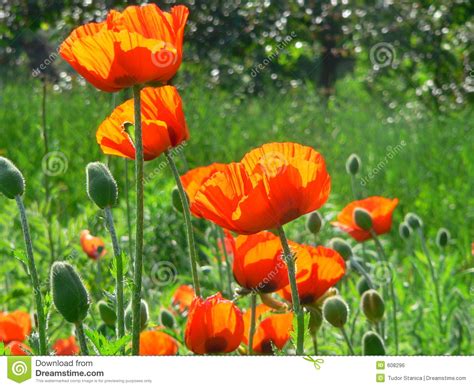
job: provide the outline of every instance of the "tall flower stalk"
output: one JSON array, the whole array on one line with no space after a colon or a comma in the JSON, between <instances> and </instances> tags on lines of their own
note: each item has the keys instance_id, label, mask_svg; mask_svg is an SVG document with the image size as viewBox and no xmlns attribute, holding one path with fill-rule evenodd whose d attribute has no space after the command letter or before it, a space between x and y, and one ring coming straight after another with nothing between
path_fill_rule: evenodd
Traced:
<instances>
[{"instance_id":1,"label":"tall flower stalk","mask_svg":"<svg viewBox=\"0 0 474 388\"><path fill-rule=\"evenodd\" d=\"M136 189L136 224L135 247L134 270L134 278L132 300L132 355L139 355L139 341L141 324L140 319L140 309L142 282L143 258L143 240L144 218L144 158L141 117L141 102L140 91L141 89L139 85L133 86L134 109L135 149L135 167Z\"/></svg>"},{"instance_id":2,"label":"tall flower stalk","mask_svg":"<svg viewBox=\"0 0 474 388\"><path fill-rule=\"evenodd\" d=\"M201 292L197 267L197 254L192 223L189 201L181 181L180 175L170 151L165 151L165 155L172 172L175 179L182 205L184 218L186 226L186 232L192 276L193 284L196 296L201 298Z\"/></svg>"},{"instance_id":3,"label":"tall flower stalk","mask_svg":"<svg viewBox=\"0 0 474 388\"><path fill-rule=\"evenodd\" d=\"M256 301L257 295L255 291L251 291L251 314L249 331L248 350L248 354L251 355L253 354L253 342L255 333L256 325Z\"/></svg>"},{"instance_id":4,"label":"tall flower stalk","mask_svg":"<svg viewBox=\"0 0 474 388\"><path fill-rule=\"evenodd\" d=\"M296 351L297 355L303 354L304 350L304 315L300 303L296 279L295 258L296 260L295 254L291 250L283 228L281 225L277 230L283 249L284 254L284 258L288 268L288 273L291 290L292 298L293 309L295 314L297 318L297 347Z\"/></svg>"}]
</instances>

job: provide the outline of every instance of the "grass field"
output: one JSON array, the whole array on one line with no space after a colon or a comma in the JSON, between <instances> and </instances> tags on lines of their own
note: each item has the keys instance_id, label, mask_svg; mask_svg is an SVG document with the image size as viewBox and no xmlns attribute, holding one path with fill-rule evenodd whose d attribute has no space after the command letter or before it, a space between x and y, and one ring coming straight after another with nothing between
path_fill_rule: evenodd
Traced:
<instances>
[{"instance_id":1,"label":"grass field","mask_svg":"<svg viewBox=\"0 0 474 388\"><path fill-rule=\"evenodd\" d=\"M362 168L357 178L356 190L363 196L378 195L399 199L391 233L382 238L394 270L394 283L399 305L400 354L472 354L472 266L471 243L474 239L474 134L472 128L474 113L470 108L442 115L429 111L411 101L398 101L387 105L364 90L358 80L346 79L338 83L336 98L324 102L311 87L301 87L283 92L268 87L264 96L240 98L225 90L207 88L203 82L188 80L175 83L181 91L191 138L184 148L185 158L176 158L181 171L218 161L227 162L239 160L247 151L264 143L275 141L293 141L314 147L324 156L332 179L331 196L321 212L327 222L317 240L323 244L336 235L347 238L329 224L344 206L353 199L350 178L345 169L346 158L353 152L362 158ZM95 141L95 131L100 123L125 96L100 93L91 87L74 84L71 90L47 91L46 117L50 151L59 151L68 163L60 174L48 178L54 199L49 207L45 201L41 113L42 85L36 80L14 82L4 79L0 96L0 155L8 157L22 170L27 182L25 202L29 213L41 280L46 291L49 266L52 260L67 259L76 264L95 301L103 297L102 290L113 293L114 282L110 275L111 253L99 264L90 260L80 251L79 234L83 228L107 240L103 217L88 200L85 189L85 165L97 159L108 163L119 184L120 206L115 210L118 231L126 247L128 232L125 191L125 168L133 182L133 163L126 164L121 158L104 158ZM171 207L171 191L175 184L170 171L160 158L147 164L145 174L145 276L144 297L149 302L151 322L157 322L160 309L169 306L172 293L179 284L191 282L187 268L186 245L182 217ZM32 306L26 273L14 256L21 257L24 248L15 203L2 197L0 201L0 280L0 302L5 310ZM434 296L427 260L415 235L408 243L398 236L398 226L407 212L416 212L423 220L429 250L434 261L442 297L443 317L441 334L439 330ZM356 286L360 276L351 269L338 287L350 307L350 336L357 354L361 354L361 337L369 325L359 310L359 296ZM206 243L206 221L196 221L202 266L211 266L211 270L203 269L203 281L206 295L214 293L219 284L213 247ZM319 335L319 353L324 354L348 354L339 332L325 323ZM370 241L361 246L350 241L357 253L376 277L375 248ZM314 243L314 237L305 230L303 218L287 226L289 238L302 243ZM71 329L51 308L50 337L57 338L67 336ZM157 263L163 260L171 262L179 274L162 287ZM442 251L435 244L436 231L441 227L448 228L452 238L448 247ZM389 334L393 323L390 319L391 304L387 304L388 311L384 322L388 354L393 354L393 339ZM95 329L100 318L93 307L85 325ZM182 331L178 328L172 333L180 342L180 355L188 352L182 343ZM48 229L52 236L54 256L50 256ZM245 297L237 302L243 309L249 304ZM308 335L305 348L312 349L312 343ZM133 205L133 189L128 199ZM105 344L101 352L107 352Z\"/></svg>"}]
</instances>

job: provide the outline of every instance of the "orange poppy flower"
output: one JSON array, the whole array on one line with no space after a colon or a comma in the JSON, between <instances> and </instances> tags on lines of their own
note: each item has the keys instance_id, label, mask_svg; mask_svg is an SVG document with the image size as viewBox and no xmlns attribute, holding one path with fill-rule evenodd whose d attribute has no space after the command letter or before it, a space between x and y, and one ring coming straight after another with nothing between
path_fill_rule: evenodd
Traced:
<instances>
[{"instance_id":1,"label":"orange poppy flower","mask_svg":"<svg viewBox=\"0 0 474 388\"><path fill-rule=\"evenodd\" d=\"M368 197L368 198L352 202L345 207L338 215L337 222L331 223L343 231L348 233L355 239L360 242L365 241L371 238L370 232L364 230L356 225L353 214L356 208L362 208L369 212L372 218L373 228L374 232L378 235L384 234L390 231L392 223L392 214L398 203L398 199L390 199L378 196Z\"/></svg>"},{"instance_id":2,"label":"orange poppy flower","mask_svg":"<svg viewBox=\"0 0 474 388\"><path fill-rule=\"evenodd\" d=\"M196 194L207 179L208 179L215 173L219 171L224 171L226 165L221 163L215 163L204 167L200 167L190 170L185 174L181 176L181 181L190 201L191 208L191 212L197 217L201 217L200 215L193 206L194 199Z\"/></svg>"},{"instance_id":3,"label":"orange poppy flower","mask_svg":"<svg viewBox=\"0 0 474 388\"><path fill-rule=\"evenodd\" d=\"M244 325L241 311L238 308L233 302L222 298L221 294L218 293L206 299L195 298L191 306L185 331L185 342L187 347L196 354L225 353L230 353L237 349L242 340Z\"/></svg>"},{"instance_id":4,"label":"orange poppy flower","mask_svg":"<svg viewBox=\"0 0 474 388\"><path fill-rule=\"evenodd\" d=\"M289 340L292 329L293 313L275 314L267 314L272 310L265 305L261 304L261 305L256 306L256 328L253 340L253 351L257 353L269 354L273 354L272 345L281 350ZM248 346L249 333L251 318L251 311L249 308L243 316L245 327L244 331L243 342Z\"/></svg>"},{"instance_id":5,"label":"orange poppy flower","mask_svg":"<svg viewBox=\"0 0 474 388\"><path fill-rule=\"evenodd\" d=\"M69 338L63 339L59 339L54 343L52 347L55 352L56 356L73 356L79 354L80 349L76 342L76 340L74 336L70 336Z\"/></svg>"},{"instance_id":6,"label":"orange poppy flower","mask_svg":"<svg viewBox=\"0 0 474 388\"><path fill-rule=\"evenodd\" d=\"M176 88L172 86L164 86L157 88L146 87L141 91L142 131L144 154L144 160L148 161L154 159L170 148L176 146L190 138L182 107L182 101ZM131 159L135 159L135 150L133 134L128 133L127 124L134 124L134 102L131 98L116 108L112 113L99 127L96 134L96 140L105 154L114 155Z\"/></svg>"},{"instance_id":7,"label":"orange poppy flower","mask_svg":"<svg viewBox=\"0 0 474 388\"><path fill-rule=\"evenodd\" d=\"M265 231L252 235L239 235L236 239L236 246L233 267L234 276L237 282L243 287L265 293L269 293L277 291L289 284L287 267L282 257L282 246L279 238L270 232Z\"/></svg>"},{"instance_id":8,"label":"orange poppy flower","mask_svg":"<svg viewBox=\"0 0 474 388\"><path fill-rule=\"evenodd\" d=\"M8 313L0 312L0 342L7 344L13 341L23 342L30 335L32 326L30 316L27 312L19 311L13 311L15 312Z\"/></svg>"},{"instance_id":9,"label":"orange poppy flower","mask_svg":"<svg viewBox=\"0 0 474 388\"><path fill-rule=\"evenodd\" d=\"M97 260L103 257L107 252L105 249L105 245L103 241L98 237L91 235L89 230L81 230L80 241L81 245L84 252L90 259Z\"/></svg>"},{"instance_id":10,"label":"orange poppy flower","mask_svg":"<svg viewBox=\"0 0 474 388\"><path fill-rule=\"evenodd\" d=\"M178 352L178 343L174 338L167 334L163 332L156 330L148 330L150 331L145 331L140 334L140 356L145 356L176 355Z\"/></svg>"},{"instance_id":11,"label":"orange poppy flower","mask_svg":"<svg viewBox=\"0 0 474 388\"><path fill-rule=\"evenodd\" d=\"M176 307L180 313L182 313L189 309L195 296L195 293L193 287L189 285L180 285L175 292L172 298L172 305Z\"/></svg>"},{"instance_id":12,"label":"orange poppy flower","mask_svg":"<svg viewBox=\"0 0 474 388\"><path fill-rule=\"evenodd\" d=\"M296 279L299 297L301 304L311 304L315 302L322 296L342 278L345 273L345 261L335 250L321 246L316 247L304 245L294 244L291 246L296 255ZM282 289L280 294L288 301L292 302L290 284Z\"/></svg>"},{"instance_id":13,"label":"orange poppy flower","mask_svg":"<svg viewBox=\"0 0 474 388\"><path fill-rule=\"evenodd\" d=\"M6 348L7 348L12 356L28 356L32 354L32 349L27 345L19 341L13 341L8 344Z\"/></svg>"},{"instance_id":14,"label":"orange poppy flower","mask_svg":"<svg viewBox=\"0 0 474 388\"><path fill-rule=\"evenodd\" d=\"M174 76L181 64L182 58L182 49L184 30L189 11L185 6L174 6L169 13L161 11L154 3L143 6L129 6L122 13L114 10L109 12L106 21L86 24L75 29L63 43L60 47L59 53L77 72L98 89L108 92L115 92L135 85L150 82L166 82Z\"/></svg>"},{"instance_id":15,"label":"orange poppy flower","mask_svg":"<svg viewBox=\"0 0 474 388\"><path fill-rule=\"evenodd\" d=\"M330 177L327 172L323 157L312 148L293 143L270 143L251 151L245 155L241 162L228 164L223 171L217 172L207 179L196 194L192 205L197 213L223 227L239 234L252 234L281 226L305 214L320 208L327 200L330 190Z\"/></svg>"}]
</instances>

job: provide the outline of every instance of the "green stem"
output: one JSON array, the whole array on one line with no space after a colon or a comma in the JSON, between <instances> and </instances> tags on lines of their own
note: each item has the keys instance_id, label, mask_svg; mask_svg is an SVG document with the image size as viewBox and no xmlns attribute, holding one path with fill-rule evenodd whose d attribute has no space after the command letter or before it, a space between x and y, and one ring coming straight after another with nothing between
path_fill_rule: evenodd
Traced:
<instances>
[{"instance_id":1,"label":"green stem","mask_svg":"<svg viewBox=\"0 0 474 388\"><path fill-rule=\"evenodd\" d=\"M344 327L342 327L340 328L346 342L348 346L350 354L353 355L355 355L355 353L353 349L352 345L346 331Z\"/></svg>"},{"instance_id":2,"label":"green stem","mask_svg":"<svg viewBox=\"0 0 474 388\"><path fill-rule=\"evenodd\" d=\"M442 309L441 298L440 296L438 282L433 263L431 256L427 247L423 232L421 228L419 228L418 231L423 251L427 259L429 265L430 273L435 291L435 295L437 304L438 324L439 330L442 336L444 332L443 328L442 315Z\"/></svg>"},{"instance_id":3,"label":"green stem","mask_svg":"<svg viewBox=\"0 0 474 388\"><path fill-rule=\"evenodd\" d=\"M225 242L225 236L224 232L222 228L218 227L219 235L220 238L223 251L226 265L227 283L229 295L229 298L232 298L233 293L232 290L232 272L229 258Z\"/></svg>"},{"instance_id":4,"label":"green stem","mask_svg":"<svg viewBox=\"0 0 474 388\"><path fill-rule=\"evenodd\" d=\"M359 199L358 192L358 190L356 188L355 176L352 174L350 174L351 178L351 186L354 199L357 200Z\"/></svg>"},{"instance_id":5,"label":"green stem","mask_svg":"<svg viewBox=\"0 0 474 388\"><path fill-rule=\"evenodd\" d=\"M106 207L105 212L107 225L111 236L114 254L116 262L116 302L117 324L117 337L121 338L125 335L124 316L124 304L123 281L123 266L122 255L116 232L112 212L110 207Z\"/></svg>"},{"instance_id":6,"label":"green stem","mask_svg":"<svg viewBox=\"0 0 474 388\"><path fill-rule=\"evenodd\" d=\"M248 349L248 354L251 355L253 354L253 342L255 333L256 319L256 301L257 295L255 291L251 292L251 316L249 332Z\"/></svg>"},{"instance_id":7,"label":"green stem","mask_svg":"<svg viewBox=\"0 0 474 388\"><path fill-rule=\"evenodd\" d=\"M127 223L128 238L128 242L129 256L131 260L133 256L133 241L132 237L131 214L130 204L129 189L129 176L128 159L125 159L125 188L124 192L126 200Z\"/></svg>"},{"instance_id":8,"label":"green stem","mask_svg":"<svg viewBox=\"0 0 474 388\"><path fill-rule=\"evenodd\" d=\"M88 347L87 346L86 337L84 331L83 323L81 322L80 322L75 324L76 329L76 333L79 341L81 352L82 355L87 356L89 355Z\"/></svg>"},{"instance_id":9,"label":"green stem","mask_svg":"<svg viewBox=\"0 0 474 388\"><path fill-rule=\"evenodd\" d=\"M295 260L295 256L292 252L289 246L283 227L279 226L277 229L279 237L281 241L283 249L284 254L284 258L286 262L288 269L288 274L292 297L293 310L297 318L297 345L296 354L301 356L304 352L304 317L303 312L301 308L297 286L296 279Z\"/></svg>"},{"instance_id":10,"label":"green stem","mask_svg":"<svg viewBox=\"0 0 474 388\"><path fill-rule=\"evenodd\" d=\"M188 198L186 194L180 178L179 172L169 151L165 151L166 158L174 176L183 208L183 214L185 219L187 239L190 261L193 283L196 296L201 297L201 293L198 275L197 266L198 261L194 237L194 233L192 224L191 213Z\"/></svg>"},{"instance_id":11,"label":"green stem","mask_svg":"<svg viewBox=\"0 0 474 388\"><path fill-rule=\"evenodd\" d=\"M135 159L136 191L136 226L135 247L134 270L134 279L132 299L132 355L138 355L140 346L139 341L141 325L141 298L142 282L143 260L143 238L144 216L144 157L141 118L141 109L140 86L136 84L133 88L134 106L135 145L136 152Z\"/></svg>"},{"instance_id":12,"label":"green stem","mask_svg":"<svg viewBox=\"0 0 474 388\"><path fill-rule=\"evenodd\" d=\"M15 198L19 209L20 216L23 234L26 247L28 263L28 268L34 293L35 303L38 321L37 325L38 327L39 341L40 355L47 355L46 324L43 303L39 279L34 257L32 243L29 226L23 201L21 197L18 194Z\"/></svg>"},{"instance_id":13,"label":"green stem","mask_svg":"<svg viewBox=\"0 0 474 388\"><path fill-rule=\"evenodd\" d=\"M393 308L392 309L392 317L394 329L395 349L395 355L398 355L399 349L398 327L397 314L397 305L395 292L393 282L393 277L390 265L388 260L386 256L382 245L377 235L373 229L371 229L370 232L375 242L380 257L388 267L390 271L389 287L390 297L392 301Z\"/></svg>"},{"instance_id":14,"label":"green stem","mask_svg":"<svg viewBox=\"0 0 474 388\"><path fill-rule=\"evenodd\" d=\"M317 355L318 353L318 347L317 334L312 334L313 349L314 355Z\"/></svg>"}]
</instances>

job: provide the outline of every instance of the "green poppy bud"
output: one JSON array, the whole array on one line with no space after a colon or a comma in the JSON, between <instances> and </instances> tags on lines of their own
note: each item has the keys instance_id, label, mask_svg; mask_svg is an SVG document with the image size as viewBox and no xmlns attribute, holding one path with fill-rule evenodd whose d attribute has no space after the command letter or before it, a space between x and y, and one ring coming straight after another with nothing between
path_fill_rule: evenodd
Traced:
<instances>
[{"instance_id":1,"label":"green poppy bud","mask_svg":"<svg viewBox=\"0 0 474 388\"><path fill-rule=\"evenodd\" d=\"M113 338L115 335L116 334L114 328L104 323L102 323L98 326L97 331L105 337L108 338Z\"/></svg>"},{"instance_id":2,"label":"green poppy bud","mask_svg":"<svg viewBox=\"0 0 474 388\"><path fill-rule=\"evenodd\" d=\"M182 213L183 211L183 207L181 199L178 188L176 186L172 191L172 204L174 208L177 212Z\"/></svg>"},{"instance_id":3,"label":"green poppy bud","mask_svg":"<svg viewBox=\"0 0 474 388\"><path fill-rule=\"evenodd\" d=\"M337 238L332 238L329 242L329 246L334 250L338 252L343 258L344 260L348 260L352 255L352 250L350 245L342 239L335 237Z\"/></svg>"},{"instance_id":4,"label":"green poppy bud","mask_svg":"<svg viewBox=\"0 0 474 388\"><path fill-rule=\"evenodd\" d=\"M308 216L306 225L309 232L313 234L318 234L321 229L323 225L323 219L319 212L318 211L314 211Z\"/></svg>"},{"instance_id":5,"label":"green poppy bud","mask_svg":"<svg viewBox=\"0 0 474 388\"><path fill-rule=\"evenodd\" d=\"M359 280L357 284L357 289L360 296L362 296L366 291L371 289L371 288L367 280L363 275Z\"/></svg>"},{"instance_id":6,"label":"green poppy bud","mask_svg":"<svg viewBox=\"0 0 474 388\"><path fill-rule=\"evenodd\" d=\"M363 356L372 356L377 355L381 356L386 354L385 347L382 338L376 333L372 331L368 331L370 332L365 333L363 337Z\"/></svg>"},{"instance_id":7,"label":"green poppy bud","mask_svg":"<svg viewBox=\"0 0 474 388\"><path fill-rule=\"evenodd\" d=\"M201 265L200 270L202 274L202 275L207 276L211 274L212 270L212 266L202 266Z\"/></svg>"},{"instance_id":8,"label":"green poppy bud","mask_svg":"<svg viewBox=\"0 0 474 388\"><path fill-rule=\"evenodd\" d=\"M342 328L346 323L348 318L349 310L347 303L339 296L327 298L323 305L323 314L325 319L333 326L338 328Z\"/></svg>"},{"instance_id":9,"label":"green poppy bud","mask_svg":"<svg viewBox=\"0 0 474 388\"><path fill-rule=\"evenodd\" d=\"M8 199L13 199L17 196L23 195L25 188L25 181L23 176L19 169L9 160L3 157L0 157L0 193L4 194Z\"/></svg>"},{"instance_id":10,"label":"green poppy bud","mask_svg":"<svg viewBox=\"0 0 474 388\"><path fill-rule=\"evenodd\" d=\"M411 228L415 230L422 227L423 224L421 218L417 215L414 213L407 213L405 217L405 221Z\"/></svg>"},{"instance_id":11,"label":"green poppy bud","mask_svg":"<svg viewBox=\"0 0 474 388\"><path fill-rule=\"evenodd\" d=\"M383 319L384 314L385 310L385 306L384 301L380 294L375 290L368 290L362 295L361 304L361 308L368 320L374 323L377 323Z\"/></svg>"},{"instance_id":12,"label":"green poppy bud","mask_svg":"<svg viewBox=\"0 0 474 388\"><path fill-rule=\"evenodd\" d=\"M411 229L410 228L406 222L402 222L399 226L399 232L400 236L404 239L406 239L410 238L411 233Z\"/></svg>"},{"instance_id":13,"label":"green poppy bud","mask_svg":"<svg viewBox=\"0 0 474 388\"><path fill-rule=\"evenodd\" d=\"M111 305L104 301L100 301L98 304L98 308L100 316L102 320L106 325L110 326L114 326L117 319L117 317L116 313L114 309Z\"/></svg>"},{"instance_id":14,"label":"green poppy bud","mask_svg":"<svg viewBox=\"0 0 474 388\"><path fill-rule=\"evenodd\" d=\"M168 328L173 329L176 327L176 321L172 313L169 311L165 309L162 309L160 313L160 323L164 326Z\"/></svg>"},{"instance_id":15,"label":"green poppy bud","mask_svg":"<svg viewBox=\"0 0 474 388\"><path fill-rule=\"evenodd\" d=\"M99 208L103 209L107 207L112 207L117 204L118 196L118 189L117 184L109 169L105 164L98 162L89 163L86 169L87 181L87 192L89 197Z\"/></svg>"},{"instance_id":16,"label":"green poppy bud","mask_svg":"<svg viewBox=\"0 0 474 388\"><path fill-rule=\"evenodd\" d=\"M355 175L357 174L359 170L361 165L361 161L358 155L356 154L351 154L348 158L346 162L346 169L347 173L351 175Z\"/></svg>"},{"instance_id":17,"label":"green poppy bud","mask_svg":"<svg viewBox=\"0 0 474 388\"><path fill-rule=\"evenodd\" d=\"M51 277L50 281L54 304L59 313L63 316L65 320L71 323L79 323L83 321L87 315L90 303L89 296L87 291L81 279L74 268L69 264L65 262L55 262L52 267L51 272Z\"/></svg>"},{"instance_id":18,"label":"green poppy bud","mask_svg":"<svg viewBox=\"0 0 474 388\"><path fill-rule=\"evenodd\" d=\"M353 214L354 220L357 226L361 228L366 231L369 231L372 227L373 222L372 221L372 217L368 211L362 208L355 208Z\"/></svg>"},{"instance_id":19,"label":"green poppy bud","mask_svg":"<svg viewBox=\"0 0 474 388\"><path fill-rule=\"evenodd\" d=\"M444 228L440 228L437 234L436 241L438 247L443 248L447 246L449 242L450 238L450 234L448 230Z\"/></svg>"},{"instance_id":20,"label":"green poppy bud","mask_svg":"<svg viewBox=\"0 0 474 388\"><path fill-rule=\"evenodd\" d=\"M317 309L313 309L310 311L309 330L313 336L316 335L322 325L323 319L322 313L321 310Z\"/></svg>"},{"instance_id":21,"label":"green poppy bud","mask_svg":"<svg viewBox=\"0 0 474 388\"><path fill-rule=\"evenodd\" d=\"M140 328L142 332L147 326L149 317L149 312L148 305L145 300L142 299L140 305L141 324ZM125 325L128 331L132 330L133 319L132 308L132 304L130 303L125 312Z\"/></svg>"}]
</instances>

